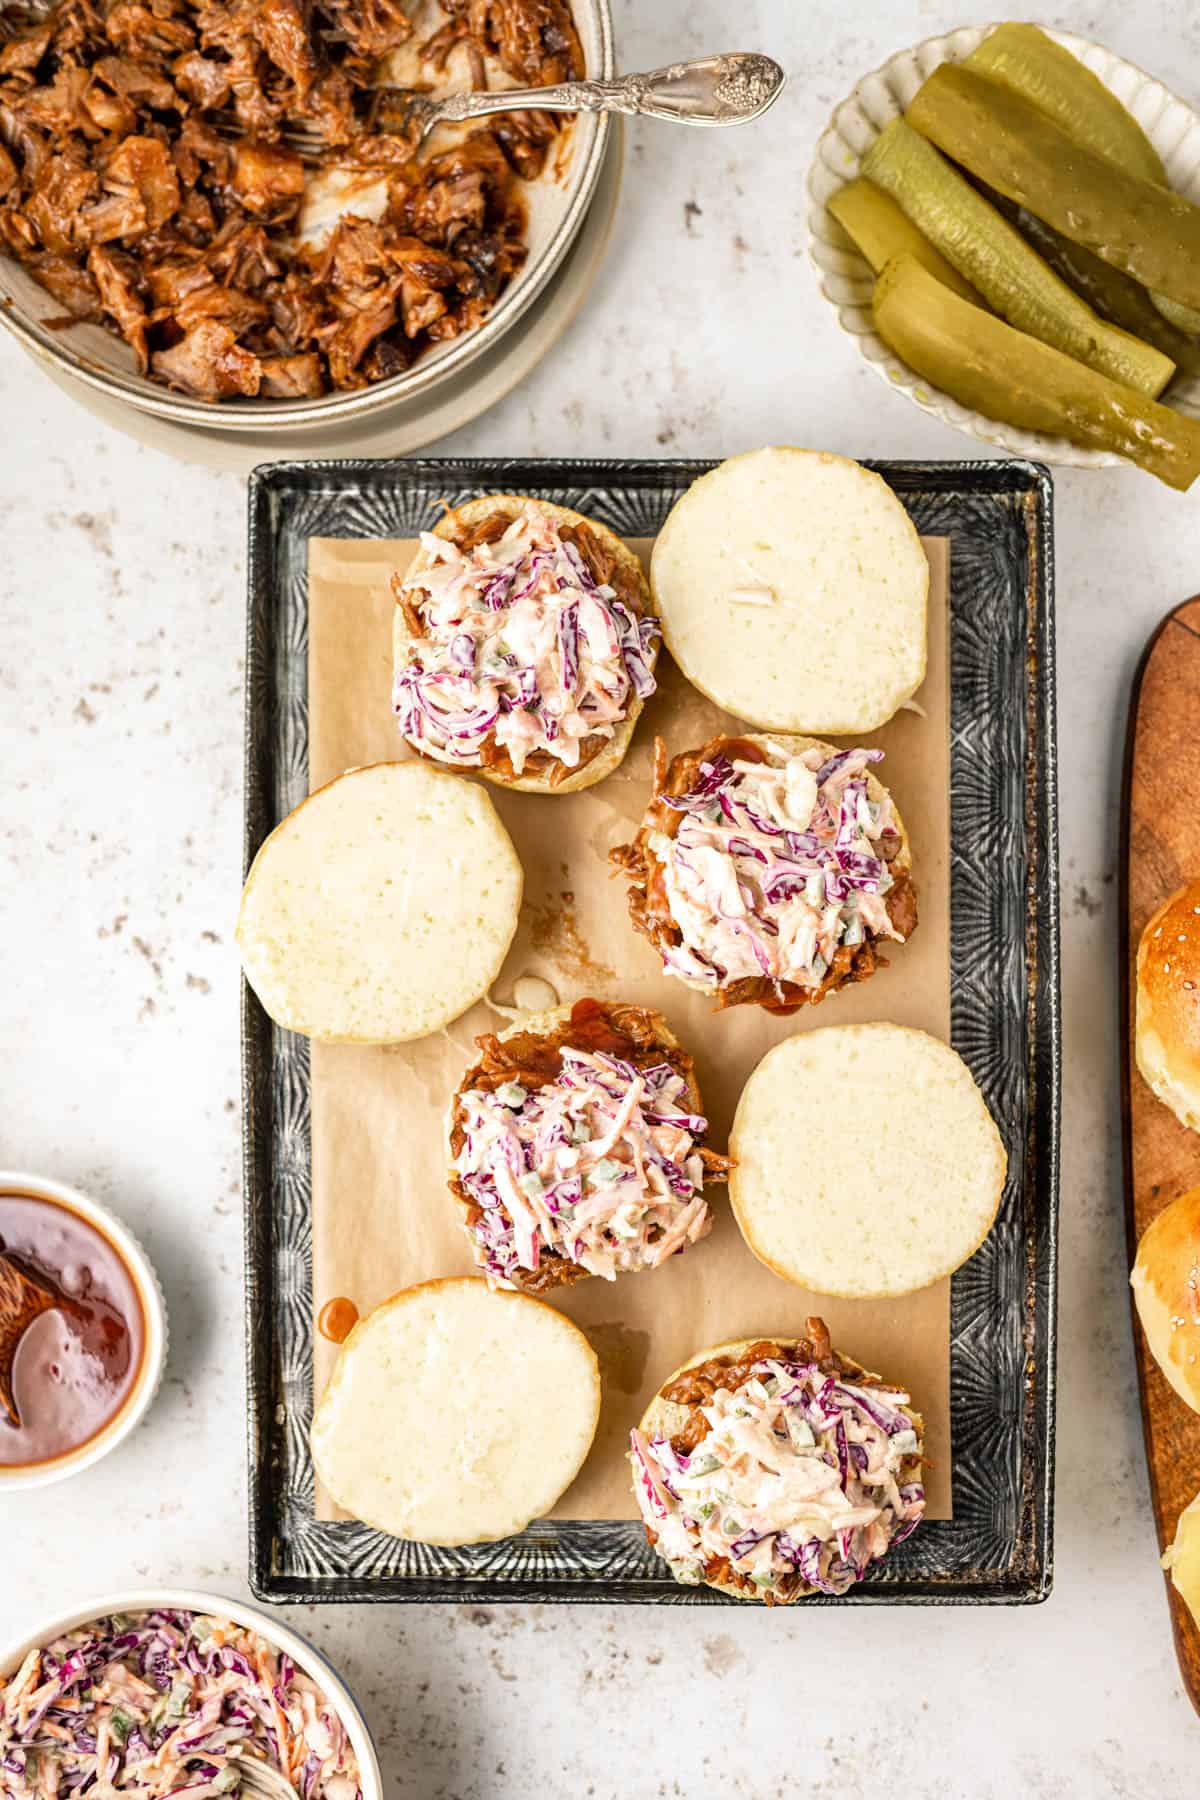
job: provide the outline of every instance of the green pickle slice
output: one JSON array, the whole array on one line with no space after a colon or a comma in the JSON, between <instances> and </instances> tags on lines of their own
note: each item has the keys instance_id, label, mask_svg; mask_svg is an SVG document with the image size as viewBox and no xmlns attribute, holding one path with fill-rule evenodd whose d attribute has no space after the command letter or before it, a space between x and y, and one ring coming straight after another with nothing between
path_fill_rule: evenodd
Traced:
<instances>
[{"instance_id":1,"label":"green pickle slice","mask_svg":"<svg viewBox=\"0 0 1200 1800\"><path fill-rule=\"evenodd\" d=\"M1025 96L1053 119L1074 142L1092 150L1149 181L1169 188L1165 166L1145 133L1115 94L1072 53L1060 46L1036 26L1008 22L996 28L982 44L964 60L963 66L998 82ZM1150 295L1159 316L1186 336L1200 336L1200 312L1162 295ZM1178 355L1149 328L1106 308L1089 293L1089 285L1074 281L1069 274L1065 277L1104 315L1147 338L1184 367L1187 359ZM1052 255L1046 257L1062 273L1066 273ZM1091 258L1093 253L1080 247L1079 255ZM1129 280L1114 270L1115 280Z\"/></svg>"},{"instance_id":2,"label":"green pickle slice","mask_svg":"<svg viewBox=\"0 0 1200 1800\"><path fill-rule=\"evenodd\" d=\"M981 296L941 254L909 218L893 198L871 182L860 177L838 190L828 201L828 210L843 228L874 272L881 273L888 261L899 254L911 254L932 275L953 291L976 304L983 304Z\"/></svg>"},{"instance_id":3,"label":"green pickle slice","mask_svg":"<svg viewBox=\"0 0 1200 1800\"><path fill-rule=\"evenodd\" d=\"M984 190L988 199L1062 278L1103 317L1155 346L1189 376L1200 375L1200 342L1172 324L1158 302L1145 288L1082 246L1076 245L1027 211L992 190Z\"/></svg>"},{"instance_id":4,"label":"green pickle slice","mask_svg":"<svg viewBox=\"0 0 1200 1800\"><path fill-rule=\"evenodd\" d=\"M935 69L915 96L906 115L911 125L978 178L1147 287L1187 306L1200 309L1200 207L1077 142L1026 96L965 66L946 63Z\"/></svg>"},{"instance_id":5,"label":"green pickle slice","mask_svg":"<svg viewBox=\"0 0 1200 1800\"><path fill-rule=\"evenodd\" d=\"M1145 133L1115 94L1074 55L1032 24L1001 23L961 65L1026 97L1059 125L1074 142L1089 148L1151 182L1167 186L1166 168Z\"/></svg>"},{"instance_id":6,"label":"green pickle slice","mask_svg":"<svg viewBox=\"0 0 1200 1800\"><path fill-rule=\"evenodd\" d=\"M1191 336L1200 336L1200 311L1160 294L1153 294L1151 298L1154 306L1164 320L1171 324L1179 331Z\"/></svg>"},{"instance_id":7,"label":"green pickle slice","mask_svg":"<svg viewBox=\"0 0 1200 1800\"><path fill-rule=\"evenodd\" d=\"M1125 456L1174 488L1185 491L1200 474L1200 424L1085 367L1066 354L1022 332L948 291L911 256L903 255L890 261L876 284L873 307L878 334L901 359L921 377L967 407L1026 430L1068 438L1075 443Z\"/></svg>"},{"instance_id":8,"label":"green pickle slice","mask_svg":"<svg viewBox=\"0 0 1200 1800\"><path fill-rule=\"evenodd\" d=\"M1072 290L925 137L900 118L888 124L863 158L861 174L891 195L918 229L979 293L992 308L1017 328L1121 383L1154 397L1162 391L1174 372L1174 364L1158 350L1103 320ZM1005 193L1002 183L991 183Z\"/></svg>"}]
</instances>

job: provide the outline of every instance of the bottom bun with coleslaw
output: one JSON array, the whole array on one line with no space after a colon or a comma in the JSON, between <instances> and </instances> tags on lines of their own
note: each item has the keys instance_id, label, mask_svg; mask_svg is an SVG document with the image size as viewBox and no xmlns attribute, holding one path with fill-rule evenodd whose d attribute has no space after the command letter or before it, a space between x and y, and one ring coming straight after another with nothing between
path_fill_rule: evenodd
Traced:
<instances>
[{"instance_id":1,"label":"bottom bun with coleslaw","mask_svg":"<svg viewBox=\"0 0 1200 1800\"><path fill-rule=\"evenodd\" d=\"M644 701L654 692L659 636L646 577L637 555L611 529L564 506L503 493L479 498L448 510L432 532L421 533L420 548L403 576L394 576L394 710L405 741L424 758L477 773L495 785L561 795L593 785L615 770L626 753Z\"/></svg>"},{"instance_id":2,"label":"bottom bun with coleslaw","mask_svg":"<svg viewBox=\"0 0 1200 1800\"><path fill-rule=\"evenodd\" d=\"M724 1178L729 1161L706 1147L707 1122L691 1059L659 1014L644 1008L586 998L544 1013L530 1014L500 1034L478 1038L480 1056L461 1081L449 1112L450 1184L477 1262L491 1283L540 1293L596 1275L612 1281L618 1273L654 1269L710 1232L712 1221L703 1184Z\"/></svg>"},{"instance_id":3,"label":"bottom bun with coleslaw","mask_svg":"<svg viewBox=\"0 0 1200 1800\"><path fill-rule=\"evenodd\" d=\"M611 860L631 882L628 901L632 925L658 950L664 973L712 996L718 1008L754 1003L771 1012L788 1014L884 967L881 941L905 942L918 922L910 845L898 808L873 771L883 752L863 747L840 750L812 738L747 733L719 736L668 761L663 740L657 740L652 796L635 840L610 852Z\"/></svg>"},{"instance_id":4,"label":"bottom bun with coleslaw","mask_svg":"<svg viewBox=\"0 0 1200 1800\"><path fill-rule=\"evenodd\" d=\"M922 1465L923 1421L906 1394L833 1349L823 1320L810 1317L803 1338L778 1337L733 1342L697 1353L664 1383L631 1436L630 1458L634 1490L649 1540L681 1585L707 1585L736 1597L778 1606L816 1594L841 1595L915 1530L925 1511Z\"/></svg>"}]
</instances>

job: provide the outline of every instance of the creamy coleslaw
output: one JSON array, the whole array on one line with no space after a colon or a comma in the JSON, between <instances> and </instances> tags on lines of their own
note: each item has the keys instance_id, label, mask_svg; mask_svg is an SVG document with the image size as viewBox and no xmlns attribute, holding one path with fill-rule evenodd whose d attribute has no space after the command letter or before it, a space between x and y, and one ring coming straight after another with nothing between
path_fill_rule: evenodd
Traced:
<instances>
[{"instance_id":1,"label":"creamy coleslaw","mask_svg":"<svg viewBox=\"0 0 1200 1800\"><path fill-rule=\"evenodd\" d=\"M766 977L781 996L784 981L809 989L822 983L840 947L860 945L867 935L900 939L885 901L895 882L883 848L899 848L901 830L889 795L871 798L865 771L884 753L862 747L828 754L819 747L796 753L765 739L761 763L719 753L703 763L689 792L661 800L680 815L677 832L651 831L646 845L661 867L664 890L682 941L663 950L665 971L713 990L746 977Z\"/></svg>"},{"instance_id":2,"label":"creamy coleslaw","mask_svg":"<svg viewBox=\"0 0 1200 1800\"><path fill-rule=\"evenodd\" d=\"M93 1796L127 1795L150 1800L186 1794L190 1800L242 1794L241 1763L255 1759L282 1773L301 1800L362 1800L357 1758L340 1718L318 1686L257 1634L231 1623L181 1610L161 1609L141 1615L110 1615L30 1652L12 1678L0 1680L0 1794L16 1800L44 1800L78 1793Z\"/></svg>"},{"instance_id":3,"label":"creamy coleslaw","mask_svg":"<svg viewBox=\"0 0 1200 1800\"><path fill-rule=\"evenodd\" d=\"M518 1270L536 1271L545 1252L554 1252L609 1280L624 1271L654 1267L711 1230L711 1219L703 1193L703 1163L696 1146L707 1130L707 1120L689 1111L685 1080L667 1060L641 1071L620 1057L563 1046L561 1072L551 1084L531 1090L515 1079L492 1090L470 1089L461 1096L459 1121L465 1137L454 1165L462 1187L481 1210L470 1230L476 1259L494 1284L511 1285Z\"/></svg>"},{"instance_id":4,"label":"creamy coleslaw","mask_svg":"<svg viewBox=\"0 0 1200 1800\"><path fill-rule=\"evenodd\" d=\"M422 635L410 644L410 659L395 677L393 702L403 736L419 751L447 763L480 767L488 740L507 753L517 777L538 751L571 769L579 767L585 739L610 739L628 715L632 701L655 692L652 647L660 632L656 620L636 614L609 585L597 582L576 544L563 537L559 522L529 501L497 540L462 551L440 535L420 534L433 565L396 586L398 595L408 596L421 621Z\"/></svg>"},{"instance_id":5,"label":"creamy coleslaw","mask_svg":"<svg viewBox=\"0 0 1200 1800\"><path fill-rule=\"evenodd\" d=\"M633 1431L630 1454L636 1495L644 1521L679 1582L697 1584L725 1564L766 1597L785 1599L799 1581L818 1592L841 1595L862 1578L868 1567L914 1531L924 1513L925 1495L919 1479L920 1442L906 1392L859 1385L814 1363L768 1359L755 1363L750 1377L734 1389L718 1388L700 1409L709 1431L690 1453L676 1451L669 1439Z\"/></svg>"}]
</instances>

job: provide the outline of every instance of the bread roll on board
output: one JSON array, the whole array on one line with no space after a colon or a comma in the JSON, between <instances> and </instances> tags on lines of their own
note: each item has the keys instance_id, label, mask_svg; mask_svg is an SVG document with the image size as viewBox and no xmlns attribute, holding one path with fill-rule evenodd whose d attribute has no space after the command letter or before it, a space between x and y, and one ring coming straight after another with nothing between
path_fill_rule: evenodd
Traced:
<instances>
[{"instance_id":1,"label":"bread roll on board","mask_svg":"<svg viewBox=\"0 0 1200 1800\"><path fill-rule=\"evenodd\" d=\"M1160 1088L1167 1074L1188 1073L1180 1058L1179 1003L1189 991L1172 980L1181 970L1160 966L1172 960L1157 932L1165 904L1200 873L1200 747L1194 725L1200 713L1200 597L1169 612L1149 642L1132 688L1127 744L1121 847L1120 973L1126 1213L1129 1264L1132 1269L1145 1242L1130 1299L1145 1313L1149 1334L1135 1318L1134 1339L1157 1545L1145 1545L1147 1593L1154 1587L1153 1558L1173 1544L1179 1519L1200 1489L1200 1421L1180 1393L1190 1388L1186 1326L1172 1327L1170 1320L1189 1317L1176 1298L1185 1293L1191 1265L1187 1234L1178 1228L1195 1211L1191 1194L1200 1176L1200 1140L1158 1096L1138 1067L1140 1061ZM1166 1583L1182 1684L1200 1711L1200 1632L1178 1588ZM1139 943L1153 919L1147 942L1159 967L1148 968L1149 954L1141 960L1145 998L1138 1033ZM1186 1200L1153 1233L1149 1229L1182 1195ZM1144 1036L1148 1020L1164 1054ZM1174 1355L1176 1338L1184 1359L1180 1366Z\"/></svg>"},{"instance_id":2,"label":"bread roll on board","mask_svg":"<svg viewBox=\"0 0 1200 1800\"><path fill-rule=\"evenodd\" d=\"M1147 1228L1140 1241L1131 1279L1137 1311L1147 1344L1171 1386L1192 1410L1200 1413L1200 1188L1195 1188L1173 1201Z\"/></svg>"},{"instance_id":3,"label":"bread roll on board","mask_svg":"<svg viewBox=\"0 0 1200 1800\"><path fill-rule=\"evenodd\" d=\"M1193 880L1173 893L1152 916L1142 932L1137 956L1135 1045L1138 1068L1153 1091L1192 1130L1200 1129L1200 880Z\"/></svg>"}]
</instances>

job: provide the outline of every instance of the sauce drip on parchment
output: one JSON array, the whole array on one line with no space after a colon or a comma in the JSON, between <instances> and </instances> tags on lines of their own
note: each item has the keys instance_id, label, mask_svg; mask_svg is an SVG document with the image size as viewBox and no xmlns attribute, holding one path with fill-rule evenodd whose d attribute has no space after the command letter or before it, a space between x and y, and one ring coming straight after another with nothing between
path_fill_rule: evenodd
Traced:
<instances>
[{"instance_id":1,"label":"sauce drip on parchment","mask_svg":"<svg viewBox=\"0 0 1200 1800\"><path fill-rule=\"evenodd\" d=\"M359 1312L354 1303L346 1297L338 1296L327 1301L321 1309L318 1318L318 1330L327 1341L341 1346L359 1320Z\"/></svg>"}]
</instances>

